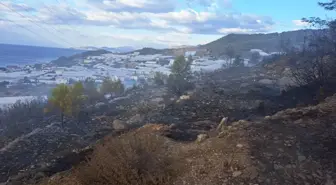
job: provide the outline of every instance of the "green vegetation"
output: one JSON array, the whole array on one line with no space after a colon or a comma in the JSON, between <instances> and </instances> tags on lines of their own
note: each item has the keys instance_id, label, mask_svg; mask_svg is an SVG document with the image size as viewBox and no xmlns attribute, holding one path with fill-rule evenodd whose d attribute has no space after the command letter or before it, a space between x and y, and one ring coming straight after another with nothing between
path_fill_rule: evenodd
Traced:
<instances>
[{"instance_id":1,"label":"green vegetation","mask_svg":"<svg viewBox=\"0 0 336 185\"><path fill-rule=\"evenodd\" d=\"M166 82L168 78L168 76L161 72L156 72L154 76L154 83L158 85L164 85Z\"/></svg>"},{"instance_id":2,"label":"green vegetation","mask_svg":"<svg viewBox=\"0 0 336 185\"><path fill-rule=\"evenodd\" d=\"M83 99L84 101L83 91L83 87L82 83L78 82L72 86L68 86L64 84L61 84L52 90L52 94L50 98L49 99L49 104L51 107L51 109L56 109L60 112L61 118L62 128L64 128L64 117L65 115L70 116L76 116L79 112Z\"/></svg>"},{"instance_id":3,"label":"green vegetation","mask_svg":"<svg viewBox=\"0 0 336 185\"><path fill-rule=\"evenodd\" d=\"M87 78L83 83L84 90L84 94L87 96L90 103L93 103L101 97L101 95L98 91L98 90L96 86L95 80L92 78Z\"/></svg>"},{"instance_id":4,"label":"green vegetation","mask_svg":"<svg viewBox=\"0 0 336 185\"><path fill-rule=\"evenodd\" d=\"M181 95L187 90L191 89L194 85L190 82L192 77L191 66L192 60L190 56L187 61L184 56L180 56L175 59L171 69L171 73L169 76L167 85L171 92L177 95Z\"/></svg>"},{"instance_id":5,"label":"green vegetation","mask_svg":"<svg viewBox=\"0 0 336 185\"><path fill-rule=\"evenodd\" d=\"M103 82L100 89L100 93L105 95L106 94L113 94L118 96L125 92L125 88L120 79L116 80L114 80L108 77L106 77L103 81Z\"/></svg>"}]
</instances>

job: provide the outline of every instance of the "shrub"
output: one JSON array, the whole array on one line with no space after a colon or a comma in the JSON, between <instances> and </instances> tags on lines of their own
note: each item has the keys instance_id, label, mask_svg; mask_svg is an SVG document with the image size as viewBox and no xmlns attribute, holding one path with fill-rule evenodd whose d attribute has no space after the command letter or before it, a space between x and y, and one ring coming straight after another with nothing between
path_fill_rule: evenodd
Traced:
<instances>
[{"instance_id":1,"label":"shrub","mask_svg":"<svg viewBox=\"0 0 336 185\"><path fill-rule=\"evenodd\" d=\"M62 127L64 126L64 117L65 115L78 117L77 116L80 111L82 103L84 99L83 92L83 87L82 83L78 82L72 86L68 86L64 84L61 84L52 90L52 94L48 101L49 101L50 109L56 109L60 112Z\"/></svg>"},{"instance_id":2,"label":"shrub","mask_svg":"<svg viewBox=\"0 0 336 185\"><path fill-rule=\"evenodd\" d=\"M42 97L37 99L22 101L18 101L12 105L11 105L6 108L1 109L0 114L0 133L1 137L0 142L0 147L6 143L24 134L31 132L35 128L43 124L42 121L45 115L44 109L46 102ZM54 113L49 113L52 114Z\"/></svg>"},{"instance_id":3,"label":"shrub","mask_svg":"<svg viewBox=\"0 0 336 185\"><path fill-rule=\"evenodd\" d=\"M176 177L178 168L174 168L174 161L172 156L170 155L166 146L166 140L162 137L156 135L146 134L141 135L132 133L116 138L114 138L102 145L98 146L91 160L77 171L75 174L81 185L90 185L94 184L105 185L164 185L172 184L171 181Z\"/></svg>"},{"instance_id":4,"label":"shrub","mask_svg":"<svg viewBox=\"0 0 336 185\"><path fill-rule=\"evenodd\" d=\"M190 56L188 60L187 59L186 61L184 56L180 56L175 59L171 69L171 73L169 76L167 83L169 90L173 93L177 95L181 95L187 90L191 89L194 86L191 82L192 73L191 72L191 66L192 60Z\"/></svg>"},{"instance_id":5,"label":"shrub","mask_svg":"<svg viewBox=\"0 0 336 185\"><path fill-rule=\"evenodd\" d=\"M195 85L187 80L187 79L180 75L175 75L171 74L168 79L167 84L169 90L174 94L178 95L178 96L182 95L185 91L192 89L194 86Z\"/></svg>"},{"instance_id":6,"label":"shrub","mask_svg":"<svg viewBox=\"0 0 336 185\"><path fill-rule=\"evenodd\" d=\"M166 83L168 76L166 75L161 72L156 72L154 76L154 80L155 84L160 85L164 85Z\"/></svg>"},{"instance_id":7,"label":"shrub","mask_svg":"<svg viewBox=\"0 0 336 185\"><path fill-rule=\"evenodd\" d=\"M100 92L105 95L106 94L114 94L118 96L125 92L125 88L123 84L120 79L116 80L112 80L111 78L105 78L103 81L102 86L101 84Z\"/></svg>"},{"instance_id":8,"label":"shrub","mask_svg":"<svg viewBox=\"0 0 336 185\"><path fill-rule=\"evenodd\" d=\"M84 90L84 94L87 95L89 102L90 103L94 103L102 97L98 91L97 87L96 89L96 84L94 79L90 78L87 78L83 83Z\"/></svg>"}]
</instances>

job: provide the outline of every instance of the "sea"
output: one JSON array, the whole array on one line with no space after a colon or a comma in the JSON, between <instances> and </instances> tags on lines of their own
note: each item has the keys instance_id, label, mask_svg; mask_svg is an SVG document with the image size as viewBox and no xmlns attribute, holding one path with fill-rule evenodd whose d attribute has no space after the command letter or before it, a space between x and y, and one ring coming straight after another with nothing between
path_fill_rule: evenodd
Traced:
<instances>
[{"instance_id":1,"label":"sea","mask_svg":"<svg viewBox=\"0 0 336 185\"><path fill-rule=\"evenodd\" d=\"M0 44L0 67L4 67L8 65L23 65L39 63L46 63L58 58L62 56L70 56L84 51L74 49L62 48L43 47L37 46L14 45L8 44Z\"/></svg>"}]
</instances>

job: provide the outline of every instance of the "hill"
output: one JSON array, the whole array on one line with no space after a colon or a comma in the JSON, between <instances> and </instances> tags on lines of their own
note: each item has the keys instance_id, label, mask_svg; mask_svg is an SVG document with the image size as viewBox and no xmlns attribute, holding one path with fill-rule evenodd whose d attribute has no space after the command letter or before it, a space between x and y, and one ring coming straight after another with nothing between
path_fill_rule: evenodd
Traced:
<instances>
[{"instance_id":1,"label":"hill","mask_svg":"<svg viewBox=\"0 0 336 185\"><path fill-rule=\"evenodd\" d=\"M299 30L295 31L291 31L279 33L259 34L230 34L223 37L219 39L199 47L209 50L215 56L222 55L224 51L224 48L229 47L233 47L236 53L243 54L250 51L252 49L260 49L266 52L277 52L281 51L281 42L286 42L290 41L290 45L297 46L303 43L304 39L307 34L311 34L314 30Z\"/></svg>"},{"instance_id":2,"label":"hill","mask_svg":"<svg viewBox=\"0 0 336 185\"><path fill-rule=\"evenodd\" d=\"M67 57L63 56L55 60L51 61L54 64L60 66L70 66L79 61L80 60L87 58L89 56L98 56L104 54L111 53L110 51L102 50L103 49L99 50L88 51L77 54Z\"/></svg>"},{"instance_id":3,"label":"hill","mask_svg":"<svg viewBox=\"0 0 336 185\"><path fill-rule=\"evenodd\" d=\"M281 43L296 47L302 45L304 42L304 38L315 31L307 28L306 30L302 30L283 32L279 33L259 34L230 34L223 37L219 39L204 45L192 46L184 46L173 48L162 49L146 48L142 48L133 52L138 52L142 55L151 55L156 54L171 55L175 56L179 55L183 55L187 51L200 51L200 53L205 53L203 52L208 51L214 56L218 56L223 55L224 49L229 46L233 48L237 54L244 55L248 53L252 49L259 49L264 51L268 53L275 52L279 52L282 50Z\"/></svg>"}]
</instances>

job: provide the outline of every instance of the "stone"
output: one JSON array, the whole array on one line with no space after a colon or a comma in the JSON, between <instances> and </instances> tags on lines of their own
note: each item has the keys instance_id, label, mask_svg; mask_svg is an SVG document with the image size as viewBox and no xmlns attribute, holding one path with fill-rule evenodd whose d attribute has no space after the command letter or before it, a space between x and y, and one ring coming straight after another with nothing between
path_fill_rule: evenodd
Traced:
<instances>
[{"instance_id":1,"label":"stone","mask_svg":"<svg viewBox=\"0 0 336 185\"><path fill-rule=\"evenodd\" d=\"M139 114L137 114L133 116L127 121L127 124L136 124L141 123L144 119L144 117Z\"/></svg>"},{"instance_id":2,"label":"stone","mask_svg":"<svg viewBox=\"0 0 336 185\"><path fill-rule=\"evenodd\" d=\"M100 108L106 104L102 102L97 103L95 104L95 108Z\"/></svg>"},{"instance_id":3,"label":"stone","mask_svg":"<svg viewBox=\"0 0 336 185\"><path fill-rule=\"evenodd\" d=\"M228 117L223 117L221 121L217 127L216 131L217 130L218 131L222 131L224 126L226 126L228 123Z\"/></svg>"},{"instance_id":4,"label":"stone","mask_svg":"<svg viewBox=\"0 0 336 185\"><path fill-rule=\"evenodd\" d=\"M258 81L260 82L258 83L266 85L270 85L274 84L274 81L269 79L263 79Z\"/></svg>"},{"instance_id":5,"label":"stone","mask_svg":"<svg viewBox=\"0 0 336 185\"><path fill-rule=\"evenodd\" d=\"M174 123L170 125L169 124L169 129L176 129L177 127L178 126Z\"/></svg>"},{"instance_id":6,"label":"stone","mask_svg":"<svg viewBox=\"0 0 336 185\"><path fill-rule=\"evenodd\" d=\"M243 173L240 171L237 171L233 172L232 176L235 177L237 177L241 175Z\"/></svg>"},{"instance_id":7,"label":"stone","mask_svg":"<svg viewBox=\"0 0 336 185\"><path fill-rule=\"evenodd\" d=\"M242 148L244 146L241 144L237 144L236 147L238 148Z\"/></svg>"},{"instance_id":8,"label":"stone","mask_svg":"<svg viewBox=\"0 0 336 185\"><path fill-rule=\"evenodd\" d=\"M285 168L282 166L277 164L273 164L275 165L273 166L275 170L279 170Z\"/></svg>"},{"instance_id":9,"label":"stone","mask_svg":"<svg viewBox=\"0 0 336 185\"><path fill-rule=\"evenodd\" d=\"M113 129L118 130L123 130L127 129L127 126L125 122L120 120L114 120L112 124Z\"/></svg>"},{"instance_id":10,"label":"stone","mask_svg":"<svg viewBox=\"0 0 336 185\"><path fill-rule=\"evenodd\" d=\"M197 136L197 140L195 140L199 143L203 142L204 141L208 138L210 137L206 134L200 134Z\"/></svg>"},{"instance_id":11,"label":"stone","mask_svg":"<svg viewBox=\"0 0 336 185\"><path fill-rule=\"evenodd\" d=\"M306 157L302 155L298 155L298 158L299 162L305 161L306 159Z\"/></svg>"}]
</instances>

